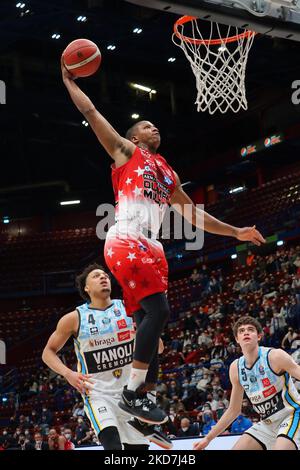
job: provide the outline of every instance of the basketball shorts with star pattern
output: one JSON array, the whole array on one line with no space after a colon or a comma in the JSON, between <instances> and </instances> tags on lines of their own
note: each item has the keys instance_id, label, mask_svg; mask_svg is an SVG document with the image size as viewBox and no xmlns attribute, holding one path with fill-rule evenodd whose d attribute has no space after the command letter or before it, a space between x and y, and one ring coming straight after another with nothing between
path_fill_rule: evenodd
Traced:
<instances>
[{"instance_id":1,"label":"basketball shorts with star pattern","mask_svg":"<svg viewBox=\"0 0 300 470\"><path fill-rule=\"evenodd\" d=\"M155 239L150 239L141 234L135 238L122 238L107 237L105 244L104 251L105 260L108 267L123 289L123 297L127 315L130 316L136 311L142 308L139 302L146 297L156 293L166 292L168 288L168 267L163 248L161 243Z\"/></svg>"}]
</instances>

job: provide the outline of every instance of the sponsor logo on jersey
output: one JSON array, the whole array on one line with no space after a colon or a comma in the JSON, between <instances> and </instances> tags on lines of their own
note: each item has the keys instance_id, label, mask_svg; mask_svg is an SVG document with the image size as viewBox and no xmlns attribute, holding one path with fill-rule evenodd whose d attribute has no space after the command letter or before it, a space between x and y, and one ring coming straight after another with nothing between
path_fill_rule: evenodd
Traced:
<instances>
[{"instance_id":1,"label":"sponsor logo on jersey","mask_svg":"<svg viewBox=\"0 0 300 470\"><path fill-rule=\"evenodd\" d=\"M88 373L99 373L121 368L128 364L131 364L133 359L133 347L134 341L132 341L103 349L101 349L94 351L90 351L84 352L85 360L87 365Z\"/></svg>"},{"instance_id":2,"label":"sponsor logo on jersey","mask_svg":"<svg viewBox=\"0 0 300 470\"><path fill-rule=\"evenodd\" d=\"M147 252L147 247L144 246L146 245L140 244L139 243L138 247L140 250L145 252L146 250Z\"/></svg>"},{"instance_id":3,"label":"sponsor logo on jersey","mask_svg":"<svg viewBox=\"0 0 300 470\"><path fill-rule=\"evenodd\" d=\"M252 395L251 397L251 401L252 403L256 403L260 401L261 401L262 397L261 394L257 394L259 395Z\"/></svg>"},{"instance_id":4,"label":"sponsor logo on jersey","mask_svg":"<svg viewBox=\"0 0 300 470\"><path fill-rule=\"evenodd\" d=\"M272 386L272 387L268 389L263 391L263 396L266 398L276 393L276 391L277 391L275 386Z\"/></svg>"},{"instance_id":5,"label":"sponsor logo on jersey","mask_svg":"<svg viewBox=\"0 0 300 470\"><path fill-rule=\"evenodd\" d=\"M114 312L115 316L119 317L120 315L121 317L121 312L118 308L114 308Z\"/></svg>"},{"instance_id":6,"label":"sponsor logo on jersey","mask_svg":"<svg viewBox=\"0 0 300 470\"><path fill-rule=\"evenodd\" d=\"M270 380L268 378L264 378L263 380L262 378L262 383L264 387L267 387L271 385Z\"/></svg>"},{"instance_id":7,"label":"sponsor logo on jersey","mask_svg":"<svg viewBox=\"0 0 300 470\"><path fill-rule=\"evenodd\" d=\"M170 185L174 182L167 176L164 176L164 181L169 185Z\"/></svg>"},{"instance_id":8,"label":"sponsor logo on jersey","mask_svg":"<svg viewBox=\"0 0 300 470\"><path fill-rule=\"evenodd\" d=\"M104 346L109 346L115 342L117 340L113 337L109 338L106 338L98 340L99 339L91 339L89 340L89 344L91 347Z\"/></svg>"},{"instance_id":9,"label":"sponsor logo on jersey","mask_svg":"<svg viewBox=\"0 0 300 470\"><path fill-rule=\"evenodd\" d=\"M130 280L128 284L129 288L134 289L136 288L136 284L135 281L131 280Z\"/></svg>"},{"instance_id":10,"label":"sponsor logo on jersey","mask_svg":"<svg viewBox=\"0 0 300 470\"><path fill-rule=\"evenodd\" d=\"M155 261L151 258L147 258L145 257L143 258L142 259L142 263L145 264L153 264L154 262Z\"/></svg>"},{"instance_id":11,"label":"sponsor logo on jersey","mask_svg":"<svg viewBox=\"0 0 300 470\"><path fill-rule=\"evenodd\" d=\"M90 330L90 334L92 335L96 335L100 332L99 331L98 327L91 327Z\"/></svg>"},{"instance_id":12,"label":"sponsor logo on jersey","mask_svg":"<svg viewBox=\"0 0 300 470\"><path fill-rule=\"evenodd\" d=\"M122 320L118 320L117 323L118 328L121 329L127 328L127 324L125 319L120 319Z\"/></svg>"},{"instance_id":13,"label":"sponsor logo on jersey","mask_svg":"<svg viewBox=\"0 0 300 470\"><path fill-rule=\"evenodd\" d=\"M112 373L115 378L119 379L121 377L122 373L122 369L117 369L112 372Z\"/></svg>"},{"instance_id":14,"label":"sponsor logo on jersey","mask_svg":"<svg viewBox=\"0 0 300 470\"><path fill-rule=\"evenodd\" d=\"M107 408L103 406L104 407L99 407L98 410L99 414L106 412L107 412Z\"/></svg>"},{"instance_id":15,"label":"sponsor logo on jersey","mask_svg":"<svg viewBox=\"0 0 300 470\"><path fill-rule=\"evenodd\" d=\"M121 341L129 340L130 338L130 331L123 331L125 332L120 332L116 335L118 335L118 341L123 342Z\"/></svg>"},{"instance_id":16,"label":"sponsor logo on jersey","mask_svg":"<svg viewBox=\"0 0 300 470\"><path fill-rule=\"evenodd\" d=\"M102 319L102 323L105 325L109 324L111 321L111 319L107 317L105 317Z\"/></svg>"},{"instance_id":17,"label":"sponsor logo on jersey","mask_svg":"<svg viewBox=\"0 0 300 470\"><path fill-rule=\"evenodd\" d=\"M265 373L265 370L263 366L261 365L260 364L258 371L259 369L259 373L262 375L266 374Z\"/></svg>"},{"instance_id":18,"label":"sponsor logo on jersey","mask_svg":"<svg viewBox=\"0 0 300 470\"><path fill-rule=\"evenodd\" d=\"M253 404L253 408L260 416L262 420L264 420L269 417L276 413L284 408L284 404L282 399L281 392L280 392L268 400L264 401L263 403L257 404Z\"/></svg>"},{"instance_id":19,"label":"sponsor logo on jersey","mask_svg":"<svg viewBox=\"0 0 300 470\"><path fill-rule=\"evenodd\" d=\"M146 167L145 165L145 169L144 167L145 171L151 171L150 167L147 165Z\"/></svg>"},{"instance_id":20,"label":"sponsor logo on jersey","mask_svg":"<svg viewBox=\"0 0 300 470\"><path fill-rule=\"evenodd\" d=\"M251 375L250 378L250 382L253 383L257 382L257 378L255 376Z\"/></svg>"}]
</instances>

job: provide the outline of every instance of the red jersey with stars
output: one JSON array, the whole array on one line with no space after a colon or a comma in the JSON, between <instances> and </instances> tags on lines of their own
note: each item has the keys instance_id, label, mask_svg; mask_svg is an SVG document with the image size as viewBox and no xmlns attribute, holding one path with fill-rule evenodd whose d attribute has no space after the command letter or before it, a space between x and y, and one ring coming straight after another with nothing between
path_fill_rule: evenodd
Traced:
<instances>
[{"instance_id":1,"label":"red jersey with stars","mask_svg":"<svg viewBox=\"0 0 300 470\"><path fill-rule=\"evenodd\" d=\"M149 151L136 147L135 151L129 161L120 167L117 168L112 164L112 180L116 204L116 218L117 226L112 231L113 235L117 227L122 233L127 229L129 236L139 233L144 229L149 230L154 236L158 234L165 212L176 185L176 180L174 172L170 166L162 156L158 154L151 154Z\"/></svg>"},{"instance_id":2,"label":"red jersey with stars","mask_svg":"<svg viewBox=\"0 0 300 470\"><path fill-rule=\"evenodd\" d=\"M110 228L106 239L104 251L105 259L107 265L123 289L123 294L127 315L130 315L141 308L140 300L155 293L165 292L168 287L168 266L161 243L155 238L158 233L166 210L176 186L176 180L175 173L162 156L152 154L146 150L136 147L135 151L129 161L120 167L116 168L112 164L112 179L116 202L116 224ZM152 233L152 238L147 238L143 233L144 228Z\"/></svg>"}]
</instances>

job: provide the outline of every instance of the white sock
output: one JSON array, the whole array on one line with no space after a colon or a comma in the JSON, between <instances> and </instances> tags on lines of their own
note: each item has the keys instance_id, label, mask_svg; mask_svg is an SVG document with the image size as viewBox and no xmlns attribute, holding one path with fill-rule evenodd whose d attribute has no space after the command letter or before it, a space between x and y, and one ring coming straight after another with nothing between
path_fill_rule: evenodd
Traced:
<instances>
[{"instance_id":1,"label":"white sock","mask_svg":"<svg viewBox=\"0 0 300 470\"><path fill-rule=\"evenodd\" d=\"M131 371L130 376L127 387L128 390L135 391L141 384L145 382L146 377L148 370L149 369L140 369L132 368Z\"/></svg>"},{"instance_id":2,"label":"white sock","mask_svg":"<svg viewBox=\"0 0 300 470\"><path fill-rule=\"evenodd\" d=\"M147 397L152 403L156 404L156 393L158 393L154 390L149 391L147 393Z\"/></svg>"}]
</instances>

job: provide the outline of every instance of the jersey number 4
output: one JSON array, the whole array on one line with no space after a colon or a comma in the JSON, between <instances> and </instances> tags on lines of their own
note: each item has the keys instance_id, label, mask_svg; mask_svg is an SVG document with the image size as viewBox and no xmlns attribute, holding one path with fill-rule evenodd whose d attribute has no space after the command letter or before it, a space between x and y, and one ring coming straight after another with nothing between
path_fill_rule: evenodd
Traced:
<instances>
[{"instance_id":1,"label":"jersey number 4","mask_svg":"<svg viewBox=\"0 0 300 470\"><path fill-rule=\"evenodd\" d=\"M93 314L89 314L88 321L89 324L93 324L94 325L96 323L94 317L94 315Z\"/></svg>"}]
</instances>

